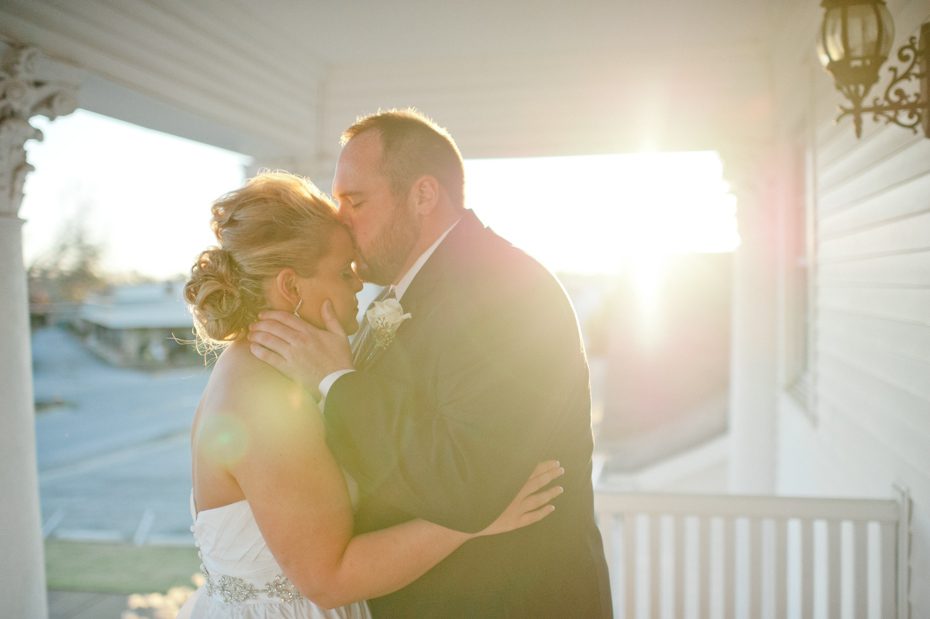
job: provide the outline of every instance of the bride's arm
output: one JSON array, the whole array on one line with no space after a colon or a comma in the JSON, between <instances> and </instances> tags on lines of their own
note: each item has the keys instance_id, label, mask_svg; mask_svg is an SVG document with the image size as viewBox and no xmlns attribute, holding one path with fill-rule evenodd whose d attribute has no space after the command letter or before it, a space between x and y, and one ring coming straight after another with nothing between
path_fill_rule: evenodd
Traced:
<instances>
[{"instance_id":1,"label":"bride's arm","mask_svg":"<svg viewBox=\"0 0 930 619\"><path fill-rule=\"evenodd\" d=\"M250 441L242 457L228 468L249 502L266 542L287 576L304 595L325 608L391 593L418 578L474 536L417 519L383 530L353 537L350 502L342 473L325 444L323 420L314 403L306 398L306 393L269 368L265 371L253 369L249 381L236 381L233 413L245 426ZM560 474L559 468L551 465L538 469L501 517L479 535L499 533L535 522L552 511L545 505L562 490L556 487L533 495Z\"/></svg>"},{"instance_id":2,"label":"bride's arm","mask_svg":"<svg viewBox=\"0 0 930 619\"><path fill-rule=\"evenodd\" d=\"M557 463L548 462L540 465L505 512L486 529L478 533L458 532L424 520L413 520L385 529L356 536L351 539L345 549L339 567L333 574L329 584L314 600L325 607L340 606L356 600L382 596L397 590L414 581L449 555L463 543L473 538L507 532L540 521L555 508L547 503L561 492L561 487L533 495L559 475Z\"/></svg>"}]
</instances>

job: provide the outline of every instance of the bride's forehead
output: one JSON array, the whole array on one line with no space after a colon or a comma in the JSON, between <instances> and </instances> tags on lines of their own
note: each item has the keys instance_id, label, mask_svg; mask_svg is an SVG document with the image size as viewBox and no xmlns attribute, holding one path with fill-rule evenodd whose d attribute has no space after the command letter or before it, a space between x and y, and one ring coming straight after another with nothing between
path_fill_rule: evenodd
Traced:
<instances>
[{"instance_id":1,"label":"bride's forehead","mask_svg":"<svg viewBox=\"0 0 930 619\"><path fill-rule=\"evenodd\" d=\"M354 260L356 253L355 245L348 230L341 226L334 229L329 241L329 245L323 258L341 262L346 262Z\"/></svg>"},{"instance_id":2,"label":"bride's forehead","mask_svg":"<svg viewBox=\"0 0 930 619\"><path fill-rule=\"evenodd\" d=\"M344 225L335 226L330 239L330 246L331 250L334 249L342 250L346 248L350 251L354 251L354 245L353 240L349 231Z\"/></svg>"}]
</instances>

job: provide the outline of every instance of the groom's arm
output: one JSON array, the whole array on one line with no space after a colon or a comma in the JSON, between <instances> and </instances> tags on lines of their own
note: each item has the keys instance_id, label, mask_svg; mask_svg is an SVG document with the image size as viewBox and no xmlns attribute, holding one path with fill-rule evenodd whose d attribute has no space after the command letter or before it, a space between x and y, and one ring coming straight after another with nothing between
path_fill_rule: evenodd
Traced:
<instances>
[{"instance_id":1,"label":"groom's arm","mask_svg":"<svg viewBox=\"0 0 930 619\"><path fill-rule=\"evenodd\" d=\"M495 302L465 309L450 307L443 315L448 323L439 336L443 344L434 369L433 394L419 393L411 386L371 372L359 371L340 377L329 393L325 407L328 441L344 467L366 487L407 513L462 531L479 531L498 515L539 460L565 457L554 451L555 438L567 416L588 413L578 402L589 402L587 370L574 316L566 297L554 282L537 278L535 286L511 286L510 292L492 296Z\"/></svg>"}]
</instances>

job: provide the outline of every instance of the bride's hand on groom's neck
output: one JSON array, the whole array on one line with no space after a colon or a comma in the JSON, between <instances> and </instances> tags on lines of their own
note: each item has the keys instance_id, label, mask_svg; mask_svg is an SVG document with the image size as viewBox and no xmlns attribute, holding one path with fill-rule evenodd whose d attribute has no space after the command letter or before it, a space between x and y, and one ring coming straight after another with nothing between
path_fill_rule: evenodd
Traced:
<instances>
[{"instance_id":1,"label":"bride's hand on groom's neck","mask_svg":"<svg viewBox=\"0 0 930 619\"><path fill-rule=\"evenodd\" d=\"M325 329L320 329L286 311L274 310L261 311L257 322L250 326L248 337L252 354L303 386L318 399L320 381L333 372L353 369L351 352L347 337L334 312L331 302L326 300L321 311Z\"/></svg>"}]
</instances>

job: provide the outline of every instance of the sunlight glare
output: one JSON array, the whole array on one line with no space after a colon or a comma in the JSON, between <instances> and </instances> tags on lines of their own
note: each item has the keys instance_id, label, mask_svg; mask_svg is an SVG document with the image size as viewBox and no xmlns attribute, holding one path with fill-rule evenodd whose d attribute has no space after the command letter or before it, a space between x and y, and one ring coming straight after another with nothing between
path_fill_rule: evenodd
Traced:
<instances>
[{"instance_id":1,"label":"sunlight glare","mask_svg":"<svg viewBox=\"0 0 930 619\"><path fill-rule=\"evenodd\" d=\"M733 251L739 244L736 222L736 202L723 178L722 162L716 152L653 153L524 159L470 160L466 162L467 202L490 227L538 259L555 272L610 273L636 270L660 276L663 257L677 254Z\"/></svg>"}]
</instances>

